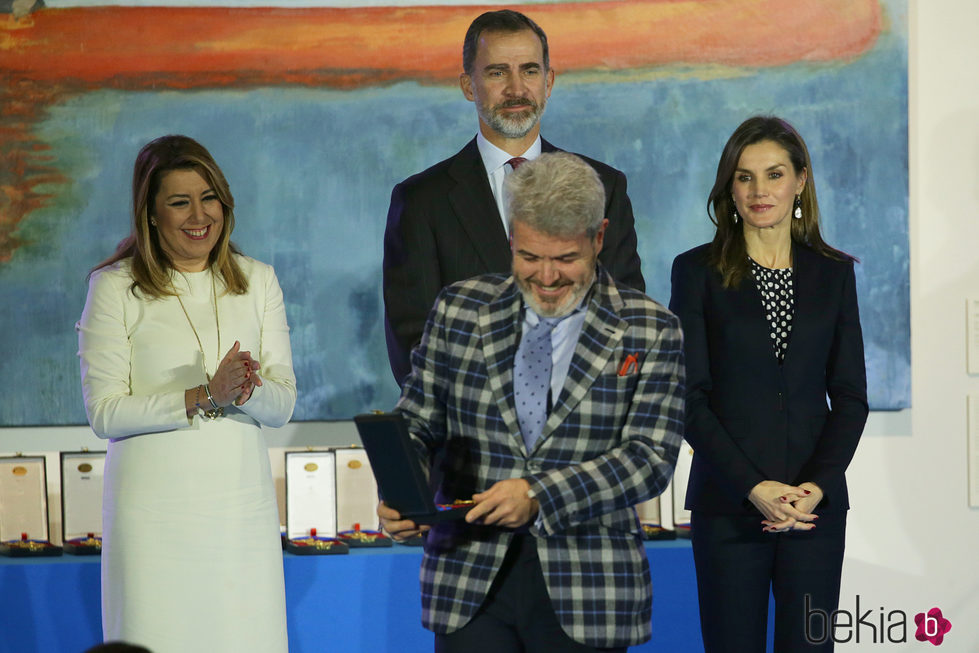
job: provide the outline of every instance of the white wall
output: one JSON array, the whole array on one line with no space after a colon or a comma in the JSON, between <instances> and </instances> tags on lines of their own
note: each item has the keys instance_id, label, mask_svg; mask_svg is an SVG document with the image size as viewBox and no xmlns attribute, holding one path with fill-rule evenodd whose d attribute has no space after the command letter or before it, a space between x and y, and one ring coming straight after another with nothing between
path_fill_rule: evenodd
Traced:
<instances>
[{"instance_id":1,"label":"white wall","mask_svg":"<svg viewBox=\"0 0 979 653\"><path fill-rule=\"evenodd\" d=\"M909 0L910 46L910 195L912 370L912 411L873 414L849 473L852 505L841 607L854 612L859 594L861 613L871 609L870 622L889 626L897 617L888 615L893 609L906 612L909 624L907 644L886 644L866 626L859 628L860 645L851 642L837 647L844 651L925 651L932 645L915 641L913 615L938 606L953 625L939 651L962 653L979 651L979 510L968 507L966 416L966 395L979 392L979 378L966 374L965 298L979 295L979 69L975 63L979 57L979 4L973 0ZM100 448L101 443L86 428L0 430L0 452L33 452ZM295 424L269 433L270 447L343 445L358 441L350 423Z\"/></svg>"},{"instance_id":2,"label":"white wall","mask_svg":"<svg viewBox=\"0 0 979 653\"><path fill-rule=\"evenodd\" d=\"M856 594L861 596L861 613L873 608L872 621L880 622L880 608L906 611L910 621L916 613L938 606L953 625L939 651L979 652L979 511L968 506L966 395L979 392L979 378L966 374L965 298L979 294L979 81L976 65L979 49L975 28L979 23L979 4L971 0L910 0L909 7L910 41L910 189L912 408L909 421L899 416L874 415L847 476L852 487L848 545L841 605L854 611ZM915 641L913 622L906 645L868 644L872 631L863 628L860 645L841 645L841 650L922 651L931 644Z\"/></svg>"}]
</instances>

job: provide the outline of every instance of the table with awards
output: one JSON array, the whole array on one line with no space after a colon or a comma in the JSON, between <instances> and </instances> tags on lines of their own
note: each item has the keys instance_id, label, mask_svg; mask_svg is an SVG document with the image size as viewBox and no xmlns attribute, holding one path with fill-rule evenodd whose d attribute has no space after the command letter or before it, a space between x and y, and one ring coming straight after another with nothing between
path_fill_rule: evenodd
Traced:
<instances>
[{"instance_id":1,"label":"table with awards","mask_svg":"<svg viewBox=\"0 0 979 653\"><path fill-rule=\"evenodd\" d=\"M422 628L418 577L422 547L397 544L379 533L375 508L379 497L369 458L361 447L285 452L285 522L283 543L289 641L291 653L329 651L432 651L433 635ZM48 511L43 457L23 456L0 458L0 529L7 544L0 561L0 653L22 653L32 651L81 652L101 640L100 589L101 482L104 452L62 452L60 467L64 537L56 543L48 542ZM697 650L701 649L694 568L689 540L683 539L683 512L669 492L639 507L654 584L653 641L630 651Z\"/></svg>"},{"instance_id":2,"label":"table with awards","mask_svg":"<svg viewBox=\"0 0 979 653\"><path fill-rule=\"evenodd\" d=\"M422 548L396 544L392 547L351 549L347 555L306 556L284 552L288 628L291 653L317 653L321 651L432 651L432 634L422 628L418 577ZM34 651L78 653L100 641L99 556L66 556L33 558L0 558L0 653L22 653ZM653 638L649 644L629 649L634 652L701 650L694 570L689 540L647 542L654 591Z\"/></svg>"}]
</instances>

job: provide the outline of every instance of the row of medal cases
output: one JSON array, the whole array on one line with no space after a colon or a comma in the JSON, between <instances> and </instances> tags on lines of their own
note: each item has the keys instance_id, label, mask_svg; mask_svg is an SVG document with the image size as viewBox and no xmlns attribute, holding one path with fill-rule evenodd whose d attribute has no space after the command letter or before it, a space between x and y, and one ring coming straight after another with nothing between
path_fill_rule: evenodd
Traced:
<instances>
[{"instance_id":1,"label":"row of medal cases","mask_svg":"<svg viewBox=\"0 0 979 653\"><path fill-rule=\"evenodd\" d=\"M391 546L392 541L380 532L376 510L378 501L377 486L365 451L357 446L316 451L285 451L285 531L282 537L284 548L296 554L332 554L348 552L349 548ZM78 555L98 554L101 550L102 492L105 452L61 452L61 510L64 546L57 546L49 541L49 522L45 456L0 457L0 556L47 556L68 553ZM681 508L692 451L684 442L671 491L637 506L645 539L671 539L689 534L689 513ZM407 544L421 544L417 539Z\"/></svg>"}]
</instances>

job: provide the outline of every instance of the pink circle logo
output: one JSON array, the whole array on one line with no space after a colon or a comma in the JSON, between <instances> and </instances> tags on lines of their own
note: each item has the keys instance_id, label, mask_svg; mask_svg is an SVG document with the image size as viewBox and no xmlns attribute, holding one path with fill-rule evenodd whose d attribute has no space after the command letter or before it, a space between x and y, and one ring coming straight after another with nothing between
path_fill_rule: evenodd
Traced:
<instances>
[{"instance_id":1,"label":"pink circle logo","mask_svg":"<svg viewBox=\"0 0 979 653\"><path fill-rule=\"evenodd\" d=\"M922 642L928 641L935 646L941 645L944 639L944 635L950 631L952 626L950 621L943 617L942 612L938 607L934 607L926 613L919 613L914 617L914 621L917 626L915 635L915 639Z\"/></svg>"}]
</instances>

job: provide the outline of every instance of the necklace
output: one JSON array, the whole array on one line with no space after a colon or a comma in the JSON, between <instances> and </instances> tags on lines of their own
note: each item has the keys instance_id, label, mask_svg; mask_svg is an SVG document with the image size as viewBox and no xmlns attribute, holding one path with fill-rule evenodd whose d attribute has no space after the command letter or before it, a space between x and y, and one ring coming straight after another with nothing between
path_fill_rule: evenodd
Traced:
<instances>
[{"instance_id":1,"label":"necklace","mask_svg":"<svg viewBox=\"0 0 979 653\"><path fill-rule=\"evenodd\" d=\"M206 368L205 357L206 357L202 343L197 331L178 293L176 297L191 328L199 345L199 350L201 354L201 364L207 383L210 383L211 377L208 373ZM212 304L215 317L217 333L217 347L216 370L220 360L221 350L220 327L219 316L216 298L216 290L213 271L210 271L211 276Z\"/></svg>"}]
</instances>

